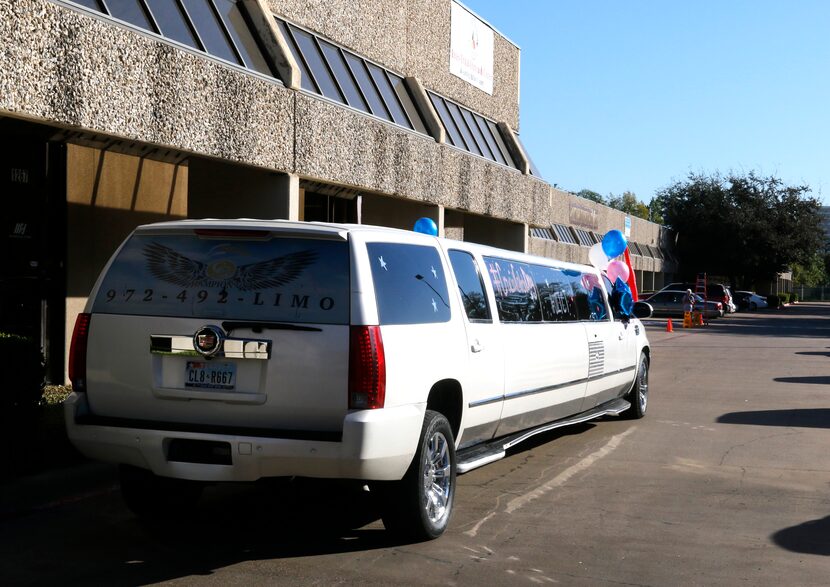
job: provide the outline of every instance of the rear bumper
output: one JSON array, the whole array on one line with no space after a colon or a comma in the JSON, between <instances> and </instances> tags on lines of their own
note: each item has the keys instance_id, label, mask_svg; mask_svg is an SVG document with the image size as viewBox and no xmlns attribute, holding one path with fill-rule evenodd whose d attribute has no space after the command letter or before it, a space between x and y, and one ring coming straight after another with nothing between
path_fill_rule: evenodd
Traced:
<instances>
[{"instance_id":1,"label":"rear bumper","mask_svg":"<svg viewBox=\"0 0 830 587\"><path fill-rule=\"evenodd\" d=\"M423 421L425 405L413 405L349 413L344 419L342 437L337 441L238 435L149 428L78 423L78 416L89 412L84 394L72 393L65 403L65 420L70 441L87 457L103 461L138 466L161 476L204 481L251 481L264 477L294 476L374 480L394 480L402 478L415 453ZM173 439L201 440L230 443L232 465L221 465L168 461L168 446Z\"/></svg>"}]
</instances>

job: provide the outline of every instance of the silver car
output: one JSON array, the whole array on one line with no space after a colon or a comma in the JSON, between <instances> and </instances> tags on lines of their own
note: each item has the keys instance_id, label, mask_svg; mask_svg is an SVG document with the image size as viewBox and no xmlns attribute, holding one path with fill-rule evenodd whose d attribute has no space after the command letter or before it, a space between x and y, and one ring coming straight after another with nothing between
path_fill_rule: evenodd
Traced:
<instances>
[{"instance_id":1,"label":"silver car","mask_svg":"<svg viewBox=\"0 0 830 587\"><path fill-rule=\"evenodd\" d=\"M684 306L686 295L686 291L676 290L664 290L654 294L644 300L653 307L653 316L678 317L682 318L684 315ZM710 319L719 317L723 315L723 306L720 302L706 301L699 295L693 293L695 300L694 311L702 311L704 318Z\"/></svg>"}]
</instances>

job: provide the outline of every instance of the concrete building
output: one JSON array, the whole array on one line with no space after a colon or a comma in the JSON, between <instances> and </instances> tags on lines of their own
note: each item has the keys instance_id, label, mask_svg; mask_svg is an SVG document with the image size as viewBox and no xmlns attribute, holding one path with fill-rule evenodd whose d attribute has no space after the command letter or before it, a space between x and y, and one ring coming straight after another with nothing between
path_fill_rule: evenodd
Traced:
<instances>
[{"instance_id":1,"label":"concrete building","mask_svg":"<svg viewBox=\"0 0 830 587\"><path fill-rule=\"evenodd\" d=\"M0 0L0 184L5 244L11 254L0 271L3 286L0 328L41 337L48 360L51 381L63 380L67 337L97 275L119 242L138 224L181 217L244 217L361 222L409 229L423 215L435 220L442 235L586 263L589 247L611 228L628 231L639 286L655 290L676 268L662 227L556 189L537 172L520 139L519 102L520 48L453 0Z\"/></svg>"},{"instance_id":2,"label":"concrete building","mask_svg":"<svg viewBox=\"0 0 830 587\"><path fill-rule=\"evenodd\" d=\"M821 218L821 227L824 232L824 239L825 245L824 247L825 253L830 253L830 206L822 206L819 211Z\"/></svg>"}]
</instances>

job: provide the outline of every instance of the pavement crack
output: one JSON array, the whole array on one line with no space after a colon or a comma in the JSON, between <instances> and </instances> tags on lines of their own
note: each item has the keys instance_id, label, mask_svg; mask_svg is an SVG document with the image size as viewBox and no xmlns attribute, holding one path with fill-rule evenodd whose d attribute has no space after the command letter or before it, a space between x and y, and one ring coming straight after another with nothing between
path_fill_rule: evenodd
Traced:
<instances>
[{"instance_id":1,"label":"pavement crack","mask_svg":"<svg viewBox=\"0 0 830 587\"><path fill-rule=\"evenodd\" d=\"M779 437L798 435L802 434L802 431L790 429L789 432L770 434L757 437L745 442L730 446L723 454L719 462L719 466L724 466L725 461L733 450L748 446L757 442Z\"/></svg>"}]
</instances>

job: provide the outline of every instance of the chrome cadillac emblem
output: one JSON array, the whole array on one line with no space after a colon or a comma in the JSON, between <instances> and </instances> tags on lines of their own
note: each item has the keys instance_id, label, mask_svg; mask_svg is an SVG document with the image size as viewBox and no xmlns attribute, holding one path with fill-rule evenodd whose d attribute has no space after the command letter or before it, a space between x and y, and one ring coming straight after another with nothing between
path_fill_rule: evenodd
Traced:
<instances>
[{"instance_id":1,"label":"chrome cadillac emblem","mask_svg":"<svg viewBox=\"0 0 830 587\"><path fill-rule=\"evenodd\" d=\"M208 358L215 356L221 350L225 336L221 329L215 326L207 325L199 329L193 336L193 345L195 350L200 354Z\"/></svg>"}]
</instances>

